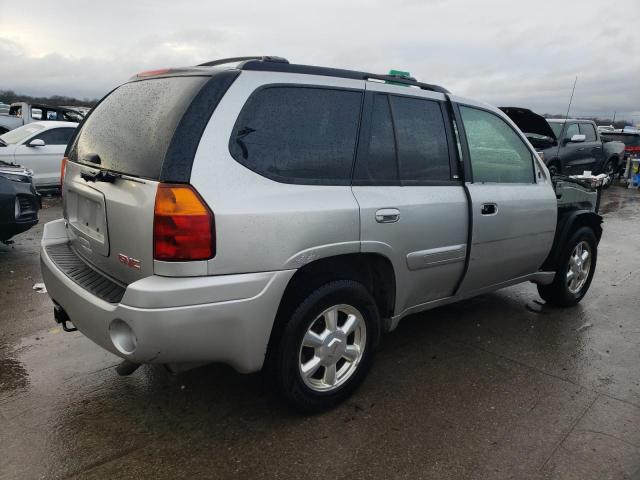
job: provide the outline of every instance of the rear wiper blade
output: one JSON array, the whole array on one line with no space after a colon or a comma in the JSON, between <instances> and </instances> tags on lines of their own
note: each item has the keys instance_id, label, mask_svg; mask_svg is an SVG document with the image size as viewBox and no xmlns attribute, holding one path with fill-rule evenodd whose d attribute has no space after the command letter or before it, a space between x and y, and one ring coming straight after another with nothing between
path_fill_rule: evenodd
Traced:
<instances>
[{"instance_id":1,"label":"rear wiper blade","mask_svg":"<svg viewBox=\"0 0 640 480\"><path fill-rule=\"evenodd\" d=\"M85 181L90 182L104 182L113 183L117 177L121 179L122 175L113 173L108 171L101 170L94 172L86 171L82 170L80 175Z\"/></svg>"}]
</instances>

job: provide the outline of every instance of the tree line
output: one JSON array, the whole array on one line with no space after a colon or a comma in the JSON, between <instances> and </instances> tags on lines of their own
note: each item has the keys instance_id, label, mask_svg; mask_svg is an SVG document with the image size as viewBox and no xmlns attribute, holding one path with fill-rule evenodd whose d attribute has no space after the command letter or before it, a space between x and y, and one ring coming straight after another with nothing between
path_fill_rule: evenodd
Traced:
<instances>
[{"instance_id":1,"label":"tree line","mask_svg":"<svg viewBox=\"0 0 640 480\"><path fill-rule=\"evenodd\" d=\"M0 90L0 102L3 103L10 104L14 102L25 102L35 104L42 104L54 106L74 106L93 107L97 103L98 99L80 99L72 97L56 95L45 97L32 96L18 93L11 90Z\"/></svg>"}]
</instances>

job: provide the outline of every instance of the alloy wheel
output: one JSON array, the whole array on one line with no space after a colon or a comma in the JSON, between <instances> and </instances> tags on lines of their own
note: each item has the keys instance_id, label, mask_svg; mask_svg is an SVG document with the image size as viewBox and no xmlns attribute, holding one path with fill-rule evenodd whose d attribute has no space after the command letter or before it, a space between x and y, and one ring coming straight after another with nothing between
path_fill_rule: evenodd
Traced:
<instances>
[{"instance_id":1,"label":"alloy wheel","mask_svg":"<svg viewBox=\"0 0 640 480\"><path fill-rule=\"evenodd\" d=\"M366 343L366 324L363 316L358 309L350 305L340 304L331 307L325 310L311 322L303 338L299 351L299 372L306 386L315 391L320 392L332 391L342 385L355 373L363 356Z\"/></svg>"},{"instance_id":2,"label":"alloy wheel","mask_svg":"<svg viewBox=\"0 0 640 480\"><path fill-rule=\"evenodd\" d=\"M573 294L578 294L584 286L587 281L591 267L591 248L588 242L582 240L574 248L569 258L568 266L566 276L568 291Z\"/></svg>"}]
</instances>

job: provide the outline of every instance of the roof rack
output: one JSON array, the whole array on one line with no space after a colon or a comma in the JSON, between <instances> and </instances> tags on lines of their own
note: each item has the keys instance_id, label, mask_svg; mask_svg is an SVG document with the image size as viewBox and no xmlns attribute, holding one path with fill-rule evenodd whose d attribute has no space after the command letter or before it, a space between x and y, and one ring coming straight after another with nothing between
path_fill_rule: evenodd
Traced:
<instances>
[{"instance_id":1,"label":"roof rack","mask_svg":"<svg viewBox=\"0 0 640 480\"><path fill-rule=\"evenodd\" d=\"M241 70L264 71L292 73L327 76L360 80L376 80L391 83L417 87L421 89L443 93L450 93L448 90L441 86L419 82L415 78L398 75L382 74L377 74L358 71L317 66L297 64L291 64L286 58L275 56L252 56L250 57L236 57L212 61L201 64L197 66L213 66L231 63L239 63L238 68Z\"/></svg>"},{"instance_id":2,"label":"roof rack","mask_svg":"<svg viewBox=\"0 0 640 480\"><path fill-rule=\"evenodd\" d=\"M246 56L242 57L233 57L210 61L205 63L199 64L196 66L214 66L232 63L244 62L253 60L269 62L284 63L288 64L289 62L285 58L274 56Z\"/></svg>"}]
</instances>

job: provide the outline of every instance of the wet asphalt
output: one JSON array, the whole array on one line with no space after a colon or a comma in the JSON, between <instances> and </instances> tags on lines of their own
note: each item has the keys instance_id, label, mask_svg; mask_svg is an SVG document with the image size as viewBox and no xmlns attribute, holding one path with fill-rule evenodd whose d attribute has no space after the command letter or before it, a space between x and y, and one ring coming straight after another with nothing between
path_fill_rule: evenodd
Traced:
<instances>
[{"instance_id":1,"label":"wet asphalt","mask_svg":"<svg viewBox=\"0 0 640 480\"><path fill-rule=\"evenodd\" d=\"M579 306L565 310L543 305L533 284L524 284L405 319L385 338L368 379L348 402L327 413L306 418L290 411L276 399L260 374L244 376L217 364L174 376L157 366L144 366L129 377L119 377L114 370L119 361L77 333L64 333L54 324L49 296L31 289L41 278L37 248L43 224L62 215L59 198L45 199L39 226L16 237L14 246L0 245L0 479L77 478L87 479L118 478L288 478L579 479L640 479L640 208L640 192L614 187L604 192L601 212L606 217L595 278L587 296Z\"/></svg>"}]
</instances>

